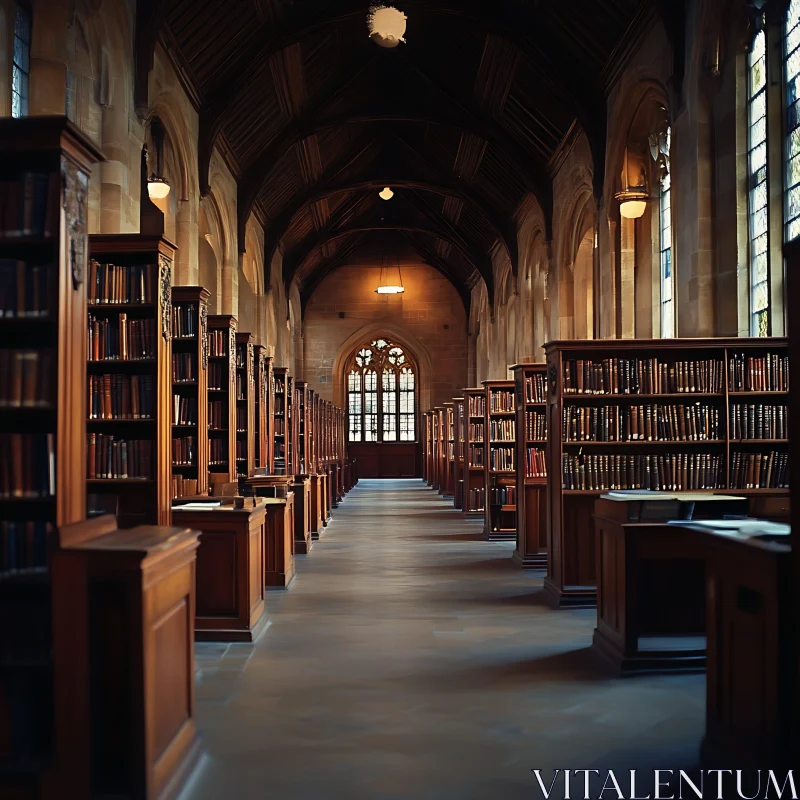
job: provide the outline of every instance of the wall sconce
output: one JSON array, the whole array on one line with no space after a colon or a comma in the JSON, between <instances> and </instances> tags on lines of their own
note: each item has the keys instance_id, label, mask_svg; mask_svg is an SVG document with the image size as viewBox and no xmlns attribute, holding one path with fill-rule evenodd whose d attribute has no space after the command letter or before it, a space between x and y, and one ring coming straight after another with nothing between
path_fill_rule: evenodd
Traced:
<instances>
[{"instance_id":1,"label":"wall sconce","mask_svg":"<svg viewBox=\"0 0 800 800\"><path fill-rule=\"evenodd\" d=\"M382 191L378 195L384 200L390 200L394 195L394 194L390 187L384 187Z\"/></svg>"},{"instance_id":2,"label":"wall sconce","mask_svg":"<svg viewBox=\"0 0 800 800\"><path fill-rule=\"evenodd\" d=\"M150 131L156 151L156 164L155 171L151 173L148 179L148 194L151 200L158 199L165 199L169 194L170 190L170 186L167 180L163 177L162 170L162 162L164 138L165 131L161 122L158 117L154 117L150 124Z\"/></svg>"},{"instance_id":3,"label":"wall sconce","mask_svg":"<svg viewBox=\"0 0 800 800\"><path fill-rule=\"evenodd\" d=\"M627 146L624 155L624 162L622 178L624 188L614 196L620 202L620 214L623 218L634 219L641 218L644 214L649 197L643 170L638 184L631 185L629 175L628 152Z\"/></svg>"}]
</instances>

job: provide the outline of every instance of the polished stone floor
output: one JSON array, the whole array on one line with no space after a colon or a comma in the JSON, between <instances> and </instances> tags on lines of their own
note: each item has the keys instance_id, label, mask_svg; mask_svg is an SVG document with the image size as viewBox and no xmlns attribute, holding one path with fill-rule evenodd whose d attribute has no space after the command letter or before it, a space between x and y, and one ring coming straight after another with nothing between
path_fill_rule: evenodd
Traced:
<instances>
[{"instance_id":1,"label":"polished stone floor","mask_svg":"<svg viewBox=\"0 0 800 800\"><path fill-rule=\"evenodd\" d=\"M597 670L589 648L596 612L589 610L552 611L541 601L542 574L522 571L511 562L512 544L482 542L480 521L468 521L421 481L362 481L345 499L309 555L298 558L297 576L288 591L268 593L270 625L254 645L197 645L197 715L206 755L180 800L391 798L454 800L541 798L532 769L603 769L689 769L695 764L703 726L704 676L609 679Z\"/></svg>"}]
</instances>

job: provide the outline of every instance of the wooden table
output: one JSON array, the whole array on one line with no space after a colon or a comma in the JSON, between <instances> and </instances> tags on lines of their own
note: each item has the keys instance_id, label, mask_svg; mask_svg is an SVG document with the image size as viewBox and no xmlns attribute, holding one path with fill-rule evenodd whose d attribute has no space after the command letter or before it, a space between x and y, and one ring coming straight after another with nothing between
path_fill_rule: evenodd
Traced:
<instances>
[{"instance_id":1,"label":"wooden table","mask_svg":"<svg viewBox=\"0 0 800 800\"><path fill-rule=\"evenodd\" d=\"M294 495L294 537L296 554L307 554L310 550L312 545L311 538L311 478L307 475L296 475L291 485Z\"/></svg>"},{"instance_id":2,"label":"wooden table","mask_svg":"<svg viewBox=\"0 0 800 800\"><path fill-rule=\"evenodd\" d=\"M291 582L295 573L294 550L294 494L290 491L286 498L263 498L266 506L265 551L265 584L268 589L285 589Z\"/></svg>"},{"instance_id":3,"label":"wooden table","mask_svg":"<svg viewBox=\"0 0 800 800\"><path fill-rule=\"evenodd\" d=\"M254 641L267 624L264 600L264 560L266 516L266 504L262 498L245 498L245 509L235 509L232 498L224 498L223 505L214 507L212 502L201 503L209 509L183 508L180 499L173 507L173 521L177 524L201 531L196 570L197 595L195 623L195 638L201 641Z\"/></svg>"}]
</instances>

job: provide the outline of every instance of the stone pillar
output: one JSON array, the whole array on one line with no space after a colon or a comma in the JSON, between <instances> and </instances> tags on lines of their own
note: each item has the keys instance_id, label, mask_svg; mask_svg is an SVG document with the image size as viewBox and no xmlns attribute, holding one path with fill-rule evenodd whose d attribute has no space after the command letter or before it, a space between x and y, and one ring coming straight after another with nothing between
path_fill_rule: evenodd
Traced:
<instances>
[{"instance_id":1,"label":"stone pillar","mask_svg":"<svg viewBox=\"0 0 800 800\"><path fill-rule=\"evenodd\" d=\"M236 263L231 261L230 257L226 255L223 264L221 272L221 309L220 313L227 314L232 314L238 318L238 267Z\"/></svg>"},{"instance_id":2,"label":"stone pillar","mask_svg":"<svg viewBox=\"0 0 800 800\"><path fill-rule=\"evenodd\" d=\"M70 4L69 0L39 0L33 6L33 14L30 74L29 115L64 115L66 111L67 61L67 30Z\"/></svg>"},{"instance_id":3,"label":"stone pillar","mask_svg":"<svg viewBox=\"0 0 800 800\"><path fill-rule=\"evenodd\" d=\"M197 215L197 205L191 194L189 199L179 201L176 216L176 244L178 248L175 263L175 285L197 285L199 281L199 229Z\"/></svg>"},{"instance_id":4,"label":"stone pillar","mask_svg":"<svg viewBox=\"0 0 800 800\"><path fill-rule=\"evenodd\" d=\"M620 319L621 325L620 338L635 338L635 305L636 301L635 290L636 256L636 220L621 218L620 223Z\"/></svg>"}]
</instances>

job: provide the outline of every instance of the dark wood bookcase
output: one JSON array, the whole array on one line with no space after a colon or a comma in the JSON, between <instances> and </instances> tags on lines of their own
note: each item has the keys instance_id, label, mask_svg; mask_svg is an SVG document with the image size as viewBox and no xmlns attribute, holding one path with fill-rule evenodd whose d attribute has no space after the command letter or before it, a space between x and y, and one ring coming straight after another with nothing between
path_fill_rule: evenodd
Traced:
<instances>
[{"instance_id":1,"label":"dark wood bookcase","mask_svg":"<svg viewBox=\"0 0 800 800\"><path fill-rule=\"evenodd\" d=\"M453 498L455 491L455 436L454 405L452 401L444 402L443 425L443 460L444 470L443 495L448 498Z\"/></svg>"},{"instance_id":2,"label":"dark wood bookcase","mask_svg":"<svg viewBox=\"0 0 800 800\"><path fill-rule=\"evenodd\" d=\"M291 398L290 380L287 367L273 367L274 426L274 441L273 462L275 474L284 475L291 474Z\"/></svg>"},{"instance_id":3,"label":"dark wood bookcase","mask_svg":"<svg viewBox=\"0 0 800 800\"><path fill-rule=\"evenodd\" d=\"M236 337L236 375L235 380L236 414L236 478L248 478L253 474L256 463L256 429L255 412L256 384L255 355L253 337L250 332L237 332Z\"/></svg>"},{"instance_id":4,"label":"dark wood bookcase","mask_svg":"<svg viewBox=\"0 0 800 800\"><path fill-rule=\"evenodd\" d=\"M454 484L454 506L458 509L464 509L464 480L463 476L464 468L465 433L465 402L463 396L453 399L454 431L454 440L453 444L454 450L453 478Z\"/></svg>"},{"instance_id":5,"label":"dark wood bookcase","mask_svg":"<svg viewBox=\"0 0 800 800\"><path fill-rule=\"evenodd\" d=\"M208 494L209 449L208 440L208 310L209 290L198 286L174 286L172 293L172 498Z\"/></svg>"},{"instance_id":6,"label":"dark wood bookcase","mask_svg":"<svg viewBox=\"0 0 800 800\"><path fill-rule=\"evenodd\" d=\"M268 473L272 472L274 411L273 406L274 400L272 374L272 357L266 355L266 348L262 345L255 344L254 349L255 373L255 408L256 466L266 469Z\"/></svg>"},{"instance_id":7,"label":"dark wood bookcase","mask_svg":"<svg viewBox=\"0 0 800 800\"><path fill-rule=\"evenodd\" d=\"M236 374L236 337L238 325L237 319L231 315L208 315L209 357L208 394L209 415L209 479L212 484L233 482L236 478L236 402L235 398Z\"/></svg>"},{"instance_id":8,"label":"dark wood bookcase","mask_svg":"<svg viewBox=\"0 0 800 800\"><path fill-rule=\"evenodd\" d=\"M432 412L427 410L422 416L422 431L423 453L423 477L428 485L432 487L432 445L433 435Z\"/></svg>"},{"instance_id":9,"label":"dark wood bookcase","mask_svg":"<svg viewBox=\"0 0 800 800\"><path fill-rule=\"evenodd\" d=\"M38 796L38 778L52 756L54 715L49 552L60 527L86 518L85 460L87 403L86 350L88 185L92 165L104 159L92 142L63 116L0 120L0 253L0 331L0 481L0 618L3 627L0 685L0 796Z\"/></svg>"},{"instance_id":10,"label":"dark wood bookcase","mask_svg":"<svg viewBox=\"0 0 800 800\"><path fill-rule=\"evenodd\" d=\"M548 472L549 478L548 567L545 588L555 606L596 604L596 557L593 512L594 500L607 489L630 488L729 492L755 498L788 495L784 479L789 441L765 423L780 417L789 402L787 342L780 338L555 341L546 346L548 386ZM735 429L749 415L770 438L739 438ZM754 465L759 463L762 474L756 477Z\"/></svg>"},{"instance_id":11,"label":"dark wood bookcase","mask_svg":"<svg viewBox=\"0 0 800 800\"><path fill-rule=\"evenodd\" d=\"M297 417L297 424L298 446L295 472L299 475L306 475L310 473L309 464L309 445L306 437L310 434L310 426L308 416L307 394L309 385L303 381L297 381L295 385L295 398Z\"/></svg>"},{"instance_id":12,"label":"dark wood bookcase","mask_svg":"<svg viewBox=\"0 0 800 800\"><path fill-rule=\"evenodd\" d=\"M508 540L516 538L516 441L515 437L516 417L513 381L484 381L486 404L485 425L486 447L486 461L484 469L484 477L486 490L484 535L490 540Z\"/></svg>"},{"instance_id":13,"label":"dark wood bookcase","mask_svg":"<svg viewBox=\"0 0 800 800\"><path fill-rule=\"evenodd\" d=\"M464 470L464 516L483 518L485 514L486 484L484 472L487 461L486 428L486 389L482 388L468 388L464 389L465 405L465 447Z\"/></svg>"},{"instance_id":14,"label":"dark wood bookcase","mask_svg":"<svg viewBox=\"0 0 800 800\"><path fill-rule=\"evenodd\" d=\"M524 568L546 569L547 563L547 463L546 456L547 434L547 399L546 368L544 364L521 364L513 367L514 373L516 408L516 467L517 523L516 548L512 557L514 561Z\"/></svg>"},{"instance_id":15,"label":"dark wood bookcase","mask_svg":"<svg viewBox=\"0 0 800 800\"><path fill-rule=\"evenodd\" d=\"M171 520L172 430L172 313L171 277L175 246L162 236L131 234L89 236L88 301L88 373L89 403L87 426L87 486L89 515L115 512L120 529L143 524L169 525Z\"/></svg>"}]
</instances>

